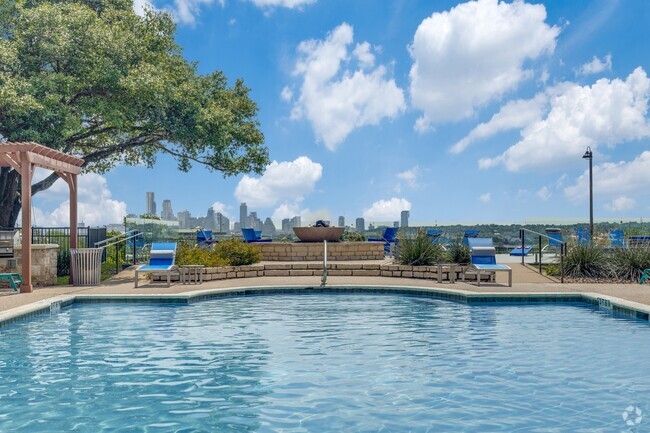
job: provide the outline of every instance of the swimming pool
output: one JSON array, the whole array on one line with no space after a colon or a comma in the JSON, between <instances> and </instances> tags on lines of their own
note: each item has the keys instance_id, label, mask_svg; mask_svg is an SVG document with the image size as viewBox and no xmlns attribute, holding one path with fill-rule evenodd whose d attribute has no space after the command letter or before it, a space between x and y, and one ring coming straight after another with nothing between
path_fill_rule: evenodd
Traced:
<instances>
[{"instance_id":1,"label":"swimming pool","mask_svg":"<svg viewBox=\"0 0 650 433\"><path fill-rule=\"evenodd\" d=\"M650 407L650 327L647 322L612 316L606 312L580 304L508 305L471 305L416 296L365 294L278 295L225 298L186 305L168 304L105 304L73 305L55 314L28 319L0 328L0 431L32 432L57 431L102 432L308 432L410 432L563 431L578 432L645 431L650 428Z\"/></svg>"}]
</instances>

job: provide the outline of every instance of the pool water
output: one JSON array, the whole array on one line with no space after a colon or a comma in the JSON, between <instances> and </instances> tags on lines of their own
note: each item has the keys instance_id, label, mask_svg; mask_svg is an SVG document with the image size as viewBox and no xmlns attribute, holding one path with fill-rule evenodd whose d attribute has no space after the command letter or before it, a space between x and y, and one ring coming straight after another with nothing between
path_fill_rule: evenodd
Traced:
<instances>
[{"instance_id":1,"label":"pool water","mask_svg":"<svg viewBox=\"0 0 650 433\"><path fill-rule=\"evenodd\" d=\"M650 327L647 322L615 317L597 309L578 305L470 305L414 296L362 294L313 294L226 298L187 305L155 304L94 304L73 306L51 315L37 317L0 328L0 431L7 432L571 432L650 431Z\"/></svg>"}]
</instances>

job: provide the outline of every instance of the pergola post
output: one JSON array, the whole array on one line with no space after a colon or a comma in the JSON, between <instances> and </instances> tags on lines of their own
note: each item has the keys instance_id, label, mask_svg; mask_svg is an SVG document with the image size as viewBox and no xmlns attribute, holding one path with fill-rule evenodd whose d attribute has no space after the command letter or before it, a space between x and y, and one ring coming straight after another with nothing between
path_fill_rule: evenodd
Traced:
<instances>
[{"instance_id":1,"label":"pergola post","mask_svg":"<svg viewBox=\"0 0 650 433\"><path fill-rule=\"evenodd\" d=\"M32 164L29 158L28 152L20 152L21 189L22 217L22 259L21 257L22 276L21 293L31 293L33 289L31 274L31 266L32 262L31 249L31 239L32 235L31 218L31 196Z\"/></svg>"}]
</instances>

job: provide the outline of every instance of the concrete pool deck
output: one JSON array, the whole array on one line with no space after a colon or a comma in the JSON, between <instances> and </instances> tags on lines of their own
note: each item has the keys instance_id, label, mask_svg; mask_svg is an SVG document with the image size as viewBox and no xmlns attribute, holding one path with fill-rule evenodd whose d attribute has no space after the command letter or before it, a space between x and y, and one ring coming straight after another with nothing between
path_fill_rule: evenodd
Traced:
<instances>
[{"instance_id":1,"label":"concrete pool deck","mask_svg":"<svg viewBox=\"0 0 650 433\"><path fill-rule=\"evenodd\" d=\"M536 273L528 267L511 263L513 270L513 287L508 287L504 284L506 276L497 274L497 283L483 283L480 287L473 283L441 283L431 280L405 278L333 276L328 277L328 286L357 286L429 289L451 293L474 295L526 295L578 294L589 296L593 298L602 297L625 307L645 312L650 312L650 287L637 284L558 283ZM71 299L76 296L125 296L141 295L150 296L189 295L194 296L202 292L209 293L225 292L237 288L244 288L282 286L303 287L319 287L321 277L262 277L209 281L199 284L185 285L177 283L168 288L163 284L143 284L136 289L133 282L134 274L133 270L126 270L99 286L84 287L60 286L37 288L30 294L16 294L6 291L0 292L0 320L22 312L34 310L39 305L49 305L49 301L60 299Z\"/></svg>"}]
</instances>

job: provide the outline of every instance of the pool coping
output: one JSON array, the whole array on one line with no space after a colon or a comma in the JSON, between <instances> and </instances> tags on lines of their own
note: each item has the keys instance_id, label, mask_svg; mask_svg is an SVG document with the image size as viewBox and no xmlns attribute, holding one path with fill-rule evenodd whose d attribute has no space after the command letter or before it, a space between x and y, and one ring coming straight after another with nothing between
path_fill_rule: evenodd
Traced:
<instances>
[{"instance_id":1,"label":"pool coping","mask_svg":"<svg viewBox=\"0 0 650 433\"><path fill-rule=\"evenodd\" d=\"M52 312L73 304L104 303L178 303L187 304L224 297L250 296L271 294L342 293L378 293L415 295L465 303L473 305L482 304L571 303L582 303L606 309L624 315L650 322L650 306L636 302L594 292L537 292L533 293L511 292L484 292L480 293L457 289L419 287L403 285L387 285L375 286L346 284L326 287L298 285L263 286L205 289L177 294L97 294L91 295L77 294L56 296L0 312L0 327L25 319Z\"/></svg>"}]
</instances>

